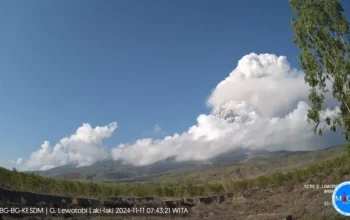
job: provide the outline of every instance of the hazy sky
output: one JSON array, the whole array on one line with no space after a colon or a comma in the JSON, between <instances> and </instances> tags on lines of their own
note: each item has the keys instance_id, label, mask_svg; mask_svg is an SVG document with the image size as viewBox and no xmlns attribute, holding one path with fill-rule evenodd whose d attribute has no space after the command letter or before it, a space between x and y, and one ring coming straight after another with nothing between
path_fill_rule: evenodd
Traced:
<instances>
[{"instance_id":1,"label":"hazy sky","mask_svg":"<svg viewBox=\"0 0 350 220\"><path fill-rule=\"evenodd\" d=\"M43 169L74 162L84 166L109 155L139 165L150 163L168 156L175 156L180 160L206 158L214 152L221 152L239 146L253 147L280 146L284 143L293 145L289 137L272 143L266 137L287 127L291 129L289 135L299 135L294 130L301 130L304 134L307 126L288 121L288 114L293 113L302 115L307 106L303 101L307 95L307 89L302 84L302 74L292 68L299 68L296 57L300 51L292 44L291 11L288 1L264 0L244 0L239 1L225 0L152 0L148 1L134 0L104 0L100 1L78 0L47 1L41 0L21 1L0 1L0 150L0 165L10 168L19 164L34 169ZM241 116L241 124L227 124L220 119L231 112ZM257 136L252 135L275 121L279 126ZM262 81L255 81L266 75L271 87L261 88ZM305 137L298 149L315 141L315 137ZM284 102L281 90L292 94L289 102ZM342 1L345 10L350 12L350 1ZM227 78L226 87L219 84ZM238 74L244 75L246 80L239 79ZM301 88L294 94L294 88Z\"/></svg>"}]
</instances>

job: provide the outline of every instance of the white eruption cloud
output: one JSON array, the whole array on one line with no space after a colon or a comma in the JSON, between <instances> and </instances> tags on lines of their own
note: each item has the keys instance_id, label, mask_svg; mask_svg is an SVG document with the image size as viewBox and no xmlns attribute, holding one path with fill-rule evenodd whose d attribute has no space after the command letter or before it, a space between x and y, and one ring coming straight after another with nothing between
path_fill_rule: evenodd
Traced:
<instances>
[{"instance_id":1,"label":"white eruption cloud","mask_svg":"<svg viewBox=\"0 0 350 220\"><path fill-rule=\"evenodd\" d=\"M65 165L70 163L74 163L78 166L85 166L90 165L97 161L105 158L108 156L108 152L102 147L102 140L110 137L117 128L117 123L112 121L108 126L92 128L90 124L84 124L75 131L77 132L68 137L63 138L52 148L49 142L45 141L41 146L41 149L32 153L30 157L25 164L25 169L34 170L44 170L59 166Z\"/></svg>"},{"instance_id":2,"label":"white eruption cloud","mask_svg":"<svg viewBox=\"0 0 350 220\"><path fill-rule=\"evenodd\" d=\"M160 140L148 139L141 139L132 144L122 144L112 150L112 155L115 160L122 160L135 165L147 165L173 156L177 161L189 160L200 160L207 159L237 148L244 148L274 150L284 149L289 150L304 150L317 147L313 143L315 136L311 130L312 126L306 120L306 116L309 106L307 102L309 90L304 81L304 73L291 68L285 57L268 54L256 54L252 53L243 57L235 68L226 79L219 83L212 92L206 104L213 110L209 115L198 115L197 124L189 128L187 132L170 136ZM339 109L325 110L326 115L333 116Z\"/></svg>"},{"instance_id":3,"label":"white eruption cloud","mask_svg":"<svg viewBox=\"0 0 350 220\"><path fill-rule=\"evenodd\" d=\"M213 90L207 101L207 105L211 110L210 115L202 114L197 117L197 123L181 134L176 134L159 139L148 138L140 139L133 143L122 143L107 153L102 146L102 140L111 136L118 125L114 122L108 126L92 128L89 124L85 124L81 127L71 136L63 139L51 149L49 142L44 142L40 150L34 152L26 163L28 169L46 169L73 162L80 166L89 165L103 158L110 154L114 160L121 160L127 163L139 166L151 164L172 157L177 161L196 160L203 160L239 148L275 150L309 150L322 146L315 146L316 137L311 130L313 125L307 122L306 116L309 106L308 101L309 87L304 83L304 73L291 68L285 57L271 54L256 54L252 53L243 57L238 63L237 67L230 73L228 77L219 83ZM329 103L333 103L332 109L324 109L323 117L335 115L339 110L334 101L327 97ZM325 133L326 137L331 137L329 133ZM159 125L156 130L160 130Z\"/></svg>"}]
</instances>

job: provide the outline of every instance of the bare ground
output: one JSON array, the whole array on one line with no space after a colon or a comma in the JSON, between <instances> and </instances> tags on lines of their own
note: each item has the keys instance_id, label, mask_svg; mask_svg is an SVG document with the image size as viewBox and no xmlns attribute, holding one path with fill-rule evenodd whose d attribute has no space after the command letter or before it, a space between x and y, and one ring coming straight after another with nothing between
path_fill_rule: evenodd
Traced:
<instances>
[{"instance_id":1,"label":"bare ground","mask_svg":"<svg viewBox=\"0 0 350 220\"><path fill-rule=\"evenodd\" d=\"M324 193L324 189L309 189L304 187L305 184L335 184L345 180L349 179L350 175L339 177L335 174L327 177L311 178L304 182L298 184L292 183L287 183L278 187L271 187L264 189L251 189L247 190L243 193L238 194L220 204L206 205L198 205L194 207L189 215L183 216L173 216L169 215L159 216L118 216L79 218L76 219L107 220L112 219L149 220L189 219L200 220L206 219L225 220L277 220L286 219L287 216L292 215L294 220L340 220L347 219L337 213L331 204L331 193ZM45 217L44 219L65 219L63 218L53 218ZM44 218L25 218L28 219L42 219ZM331 205L325 205L325 202L329 202ZM8 220L13 218L4 217Z\"/></svg>"}]
</instances>

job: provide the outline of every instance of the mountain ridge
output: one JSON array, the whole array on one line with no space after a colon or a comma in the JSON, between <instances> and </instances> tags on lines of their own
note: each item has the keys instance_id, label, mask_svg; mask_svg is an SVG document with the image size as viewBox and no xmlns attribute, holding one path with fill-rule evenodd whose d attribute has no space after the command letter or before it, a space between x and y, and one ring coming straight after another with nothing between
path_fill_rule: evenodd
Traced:
<instances>
[{"instance_id":1,"label":"mountain ridge","mask_svg":"<svg viewBox=\"0 0 350 220\"><path fill-rule=\"evenodd\" d=\"M164 174L180 171L193 171L200 170L239 163L244 163L257 158L266 158L279 157L287 155L308 153L310 151L288 151L284 150L278 151L256 150L252 150L241 148L242 149L237 149L215 156L210 159L198 161L176 161L175 158L170 158L145 166L134 166L130 164L126 164L119 160L115 161L111 159L105 159L97 162L89 166L81 167L77 167L73 164L57 167L43 171L34 171L32 172L45 177L50 177L62 179L79 180L113 181L124 182L149 181Z\"/></svg>"}]
</instances>

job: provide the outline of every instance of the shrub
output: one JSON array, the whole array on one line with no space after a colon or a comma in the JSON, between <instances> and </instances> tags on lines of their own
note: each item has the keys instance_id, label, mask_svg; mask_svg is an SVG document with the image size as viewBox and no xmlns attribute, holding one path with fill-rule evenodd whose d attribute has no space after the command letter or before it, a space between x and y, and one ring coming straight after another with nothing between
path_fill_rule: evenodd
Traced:
<instances>
[{"instance_id":1,"label":"shrub","mask_svg":"<svg viewBox=\"0 0 350 220\"><path fill-rule=\"evenodd\" d=\"M350 163L347 157L343 156L325 162L312 164L307 169L299 169L285 174L279 173L274 173L268 176L261 176L257 178L248 180L246 179L235 181L229 180L213 183L208 183L200 185L196 184L174 185L160 185L139 183L127 184L111 184L91 182L61 180L50 178L45 178L32 173L23 173L16 170L11 171L0 167L0 187L3 187L16 190L22 190L40 193L56 194L75 197L80 197L107 198L112 197L133 196L142 197L146 196L169 197L186 197L208 195L221 194L227 192L238 192L246 190L253 187L263 188L271 184L276 185L280 185L287 181L301 182L308 177L322 177L336 171L336 179L341 179L346 175L350 174L349 167Z\"/></svg>"}]
</instances>

